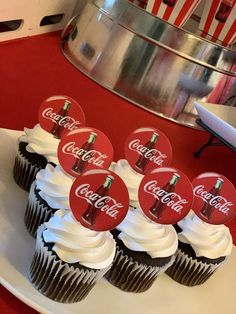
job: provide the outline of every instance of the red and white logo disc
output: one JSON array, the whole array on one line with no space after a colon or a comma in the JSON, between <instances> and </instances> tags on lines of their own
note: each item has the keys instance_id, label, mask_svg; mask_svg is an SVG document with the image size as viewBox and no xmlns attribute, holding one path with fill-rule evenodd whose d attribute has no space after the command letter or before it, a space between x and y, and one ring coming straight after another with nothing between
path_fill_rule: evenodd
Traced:
<instances>
[{"instance_id":1,"label":"red and white logo disc","mask_svg":"<svg viewBox=\"0 0 236 314\"><path fill-rule=\"evenodd\" d=\"M65 171L71 175L75 177L79 175L88 170L96 168L105 169L109 168L113 158L113 149L112 145L110 141L105 134L98 130L93 128L78 128L62 137L58 147L58 157L60 164Z\"/></svg>"},{"instance_id":2,"label":"red and white logo disc","mask_svg":"<svg viewBox=\"0 0 236 314\"><path fill-rule=\"evenodd\" d=\"M92 170L86 172L77 178L72 185L70 193L70 206L75 217L82 225L90 229L98 231L104 231L114 229L126 216L129 206L129 198L128 191L124 183L120 177L114 173L108 170L103 170L98 169Z\"/></svg>"},{"instance_id":3,"label":"red and white logo disc","mask_svg":"<svg viewBox=\"0 0 236 314\"><path fill-rule=\"evenodd\" d=\"M236 212L236 192L235 188L231 182L227 178L222 175L215 173L203 173L194 179L192 183L194 195L194 199L192 208L198 217L204 221L211 224L223 224L231 220L235 216Z\"/></svg>"},{"instance_id":4,"label":"red and white logo disc","mask_svg":"<svg viewBox=\"0 0 236 314\"><path fill-rule=\"evenodd\" d=\"M64 135L67 133L85 125L85 118L84 113L81 107L75 100L70 97L66 96L52 96L44 101L40 106L38 114L38 120L41 127L48 132L52 134L56 138L60 139Z\"/></svg>"},{"instance_id":5,"label":"red and white logo disc","mask_svg":"<svg viewBox=\"0 0 236 314\"><path fill-rule=\"evenodd\" d=\"M187 176L179 170L172 168L162 167L164 168L159 168L144 176L139 187L138 195L141 208L147 217L157 223L164 224L175 224L186 216L190 209L193 199L193 195L192 186Z\"/></svg>"},{"instance_id":6,"label":"red and white logo disc","mask_svg":"<svg viewBox=\"0 0 236 314\"><path fill-rule=\"evenodd\" d=\"M150 172L154 169L165 166L169 165L171 161L172 157L172 150L171 145L168 139L165 134L158 130L154 128L148 127L140 128L131 133L128 137L125 143L125 156L129 163L132 168L137 172L143 174Z\"/></svg>"}]
</instances>

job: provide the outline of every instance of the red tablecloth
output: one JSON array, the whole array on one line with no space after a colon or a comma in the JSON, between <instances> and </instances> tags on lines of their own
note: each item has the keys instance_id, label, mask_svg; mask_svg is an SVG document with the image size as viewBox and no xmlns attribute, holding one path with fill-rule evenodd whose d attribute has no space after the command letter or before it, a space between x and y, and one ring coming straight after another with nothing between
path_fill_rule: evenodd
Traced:
<instances>
[{"instance_id":1,"label":"red tablecloth","mask_svg":"<svg viewBox=\"0 0 236 314\"><path fill-rule=\"evenodd\" d=\"M24 126L31 127L37 122L37 112L39 104L50 95L68 95L79 101L86 115L86 124L99 129L109 136L114 145L116 161L124 156L123 145L127 135L135 129L142 126L153 126L161 130L168 136L173 148L173 159L172 166L178 168L187 174L191 180L200 173L207 171L213 171L226 175L236 186L236 177L235 173L236 155L232 151L225 147L207 149L198 160L192 155L210 136L205 132L196 130L179 125L154 115L126 101L106 90L85 76L73 67L63 56L60 50L58 33L54 33L15 41L11 41L0 44L1 91L0 96L1 113L0 118L0 127L22 130ZM34 312L1 287L0 292L0 311L5 314L12 313L32 313ZM236 219L229 224L236 244Z\"/></svg>"}]
</instances>

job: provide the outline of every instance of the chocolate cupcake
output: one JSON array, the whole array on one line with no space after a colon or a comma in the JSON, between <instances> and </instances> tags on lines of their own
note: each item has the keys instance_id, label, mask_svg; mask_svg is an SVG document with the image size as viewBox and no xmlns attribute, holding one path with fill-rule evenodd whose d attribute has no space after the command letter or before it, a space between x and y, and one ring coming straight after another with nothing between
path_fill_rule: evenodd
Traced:
<instances>
[{"instance_id":1,"label":"chocolate cupcake","mask_svg":"<svg viewBox=\"0 0 236 314\"><path fill-rule=\"evenodd\" d=\"M158 276L164 272L174 261L174 254L177 248L177 233L171 225L161 225L153 222L146 217L139 208L134 209L130 208L129 212L124 220L112 233L116 241L116 253L114 262L111 268L105 276L110 283L124 291L137 293L145 291L150 288Z\"/></svg>"},{"instance_id":2,"label":"chocolate cupcake","mask_svg":"<svg viewBox=\"0 0 236 314\"><path fill-rule=\"evenodd\" d=\"M71 186L74 180L70 175L64 172L60 165L54 166L50 164L47 164L46 168L39 171L36 176L36 179L31 186L28 200L24 217L24 221L27 229L32 236L35 237L37 229L43 223L48 221L55 212L59 209L69 209L69 194Z\"/></svg>"},{"instance_id":3,"label":"chocolate cupcake","mask_svg":"<svg viewBox=\"0 0 236 314\"><path fill-rule=\"evenodd\" d=\"M110 232L99 232L90 230L82 226L73 216L71 211L58 210L48 222L40 226L37 232L36 250L29 272L29 276L30 280L36 289L52 300L64 303L72 303L80 301L85 298L96 283L101 279L111 266L115 253L115 242Z\"/></svg>"},{"instance_id":4,"label":"chocolate cupcake","mask_svg":"<svg viewBox=\"0 0 236 314\"><path fill-rule=\"evenodd\" d=\"M24 128L25 134L20 137L18 141L18 145L13 171L13 176L16 183L22 188L27 191L29 191L32 183L33 182L38 171L44 168L48 162L51 162L58 165L57 154L57 148L59 143L59 139L53 137L53 135L46 131L41 128L39 124L36 124L33 129Z\"/></svg>"},{"instance_id":5,"label":"chocolate cupcake","mask_svg":"<svg viewBox=\"0 0 236 314\"><path fill-rule=\"evenodd\" d=\"M165 272L172 278L179 283L188 286L196 286L205 283L216 271L220 267L224 264L231 252L232 248L232 238L229 229L223 225L212 225L202 221L202 220L191 211L186 217L177 224L176 229L178 233L178 249L176 253L176 259L172 266Z\"/></svg>"}]
</instances>

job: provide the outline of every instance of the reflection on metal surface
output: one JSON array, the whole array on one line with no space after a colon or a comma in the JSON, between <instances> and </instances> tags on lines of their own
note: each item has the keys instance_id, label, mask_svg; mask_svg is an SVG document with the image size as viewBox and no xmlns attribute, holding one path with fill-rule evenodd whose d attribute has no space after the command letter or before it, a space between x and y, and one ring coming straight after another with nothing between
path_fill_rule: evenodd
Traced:
<instances>
[{"instance_id":1,"label":"reflection on metal surface","mask_svg":"<svg viewBox=\"0 0 236 314\"><path fill-rule=\"evenodd\" d=\"M139 106L161 116L182 124L198 128L195 122L197 113L194 107L194 100L200 100L216 103L223 103L227 94L225 90L229 80L236 81L236 73L232 68L236 58L236 53L225 48L202 39L182 29L177 28L165 22L124 0L97 0L88 3L80 14L74 17L64 31L62 38L62 49L64 54L77 68L100 84Z\"/></svg>"}]
</instances>

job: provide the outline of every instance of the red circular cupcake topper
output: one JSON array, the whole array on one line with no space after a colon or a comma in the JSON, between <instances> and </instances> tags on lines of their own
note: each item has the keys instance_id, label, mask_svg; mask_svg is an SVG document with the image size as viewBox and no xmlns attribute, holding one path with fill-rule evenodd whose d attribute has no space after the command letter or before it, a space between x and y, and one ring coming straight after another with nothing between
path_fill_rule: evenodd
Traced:
<instances>
[{"instance_id":1,"label":"red circular cupcake topper","mask_svg":"<svg viewBox=\"0 0 236 314\"><path fill-rule=\"evenodd\" d=\"M124 219L127 213L129 205L129 200L128 191L124 183L120 177L114 173L108 170L95 169L86 172L77 178L72 185L70 193L70 207L76 219L84 226L90 229L98 231L104 231L113 229Z\"/></svg>"},{"instance_id":2,"label":"red circular cupcake topper","mask_svg":"<svg viewBox=\"0 0 236 314\"><path fill-rule=\"evenodd\" d=\"M53 135L56 138L60 139L63 135L80 127L84 126L85 122L85 118L83 110L80 106L75 100L70 97L66 96L52 96L44 101L40 106L38 116L39 123L42 128Z\"/></svg>"},{"instance_id":3,"label":"red circular cupcake topper","mask_svg":"<svg viewBox=\"0 0 236 314\"><path fill-rule=\"evenodd\" d=\"M162 168L156 169L144 176L139 187L138 196L140 205L144 213L152 220L157 223L164 224L174 224L185 217L189 211L192 204L193 196L192 186L186 175L177 169L164 167Z\"/></svg>"},{"instance_id":4,"label":"red circular cupcake topper","mask_svg":"<svg viewBox=\"0 0 236 314\"><path fill-rule=\"evenodd\" d=\"M138 173L145 174L151 171L156 168L166 166L170 164L172 156L172 150L171 145L168 139L165 134L158 130L150 127L140 128L136 130L128 136L125 145L125 156L132 168Z\"/></svg>"},{"instance_id":5,"label":"red circular cupcake topper","mask_svg":"<svg viewBox=\"0 0 236 314\"><path fill-rule=\"evenodd\" d=\"M204 221L211 224L223 224L229 221L235 216L236 212L236 191L233 185L227 178L222 175L215 173L203 173L194 179L192 183L194 195L194 199L192 208L198 217Z\"/></svg>"},{"instance_id":6,"label":"red circular cupcake topper","mask_svg":"<svg viewBox=\"0 0 236 314\"><path fill-rule=\"evenodd\" d=\"M98 130L93 128L79 128L62 137L58 147L58 157L60 164L65 171L71 175L75 177L79 175L88 170L96 168L107 169L110 165L113 158L113 149L112 145L110 141L105 134Z\"/></svg>"}]
</instances>

